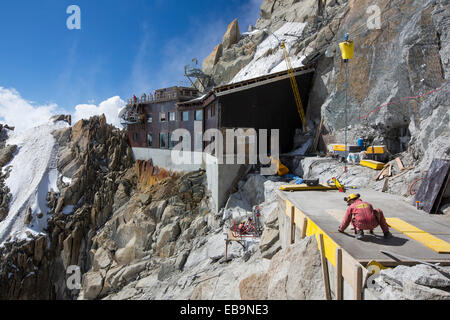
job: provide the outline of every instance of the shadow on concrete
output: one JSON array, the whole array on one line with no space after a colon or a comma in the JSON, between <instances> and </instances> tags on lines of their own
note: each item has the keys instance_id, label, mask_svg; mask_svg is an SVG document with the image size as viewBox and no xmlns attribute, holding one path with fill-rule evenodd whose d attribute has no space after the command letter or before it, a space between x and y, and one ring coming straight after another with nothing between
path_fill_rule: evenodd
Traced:
<instances>
[{"instance_id":1,"label":"shadow on concrete","mask_svg":"<svg viewBox=\"0 0 450 320\"><path fill-rule=\"evenodd\" d=\"M359 240L360 241L373 243L378 244L384 246L388 246L397 247L402 246L409 241L408 239L396 237L394 235L392 238L388 239L384 239L384 237L382 236L373 235L369 234L366 234L363 239Z\"/></svg>"},{"instance_id":2,"label":"shadow on concrete","mask_svg":"<svg viewBox=\"0 0 450 320\"><path fill-rule=\"evenodd\" d=\"M349 233L345 232L347 233L339 233L350 238L352 238L356 241L366 242L371 243L378 244L383 246L387 246L398 247L402 246L409 241L408 239L396 237L393 234L393 237L389 239L384 239L384 237L382 236L374 235L365 233L364 238L360 240L357 240L355 235L353 232Z\"/></svg>"}]
</instances>

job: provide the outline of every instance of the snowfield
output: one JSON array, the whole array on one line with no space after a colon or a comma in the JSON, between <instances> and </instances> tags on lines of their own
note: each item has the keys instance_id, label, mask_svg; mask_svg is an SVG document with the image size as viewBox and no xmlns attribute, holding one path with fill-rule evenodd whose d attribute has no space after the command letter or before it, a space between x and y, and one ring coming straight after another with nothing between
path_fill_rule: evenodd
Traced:
<instances>
[{"instance_id":1,"label":"snowfield","mask_svg":"<svg viewBox=\"0 0 450 320\"><path fill-rule=\"evenodd\" d=\"M12 132L6 143L9 145L17 145L18 150L13 160L2 170L11 170L9 178L6 180L6 184L10 189L12 196L9 213L5 220L0 223L0 244L1 246L10 235L13 239L26 239L28 231L35 235L42 233L47 226L47 213L49 209L46 204L47 193L52 189L58 193L57 180L60 175L57 169L57 160L59 147L55 139L51 133L55 130L70 127L66 122L60 122L54 123L50 122L32 129L20 132ZM27 207L32 209L33 220L30 226L25 225L25 218ZM45 216L41 219L36 218L40 212Z\"/></svg>"},{"instance_id":2,"label":"snowfield","mask_svg":"<svg viewBox=\"0 0 450 320\"><path fill-rule=\"evenodd\" d=\"M297 37L284 35L287 34L301 36L307 23L288 22L275 32L267 37L262 43L258 45L254 58L251 62L237 73L230 83L234 83L262 76L287 70L287 67L283 50L282 50L281 45L277 38L285 42L286 48L290 55L292 66L294 68L304 66L301 62L304 57L292 57L292 52L290 52L292 46L298 39ZM252 33L259 31L257 30Z\"/></svg>"}]
</instances>

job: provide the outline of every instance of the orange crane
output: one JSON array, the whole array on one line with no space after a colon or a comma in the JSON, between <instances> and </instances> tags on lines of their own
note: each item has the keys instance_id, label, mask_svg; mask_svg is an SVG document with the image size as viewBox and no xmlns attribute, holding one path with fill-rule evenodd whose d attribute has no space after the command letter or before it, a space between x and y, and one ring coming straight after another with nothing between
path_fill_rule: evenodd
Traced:
<instances>
[{"instance_id":1,"label":"orange crane","mask_svg":"<svg viewBox=\"0 0 450 320\"><path fill-rule=\"evenodd\" d=\"M306 117L303 106L297 83L294 72L288 52L286 48L285 42L280 40L275 34L268 29L264 29L273 35L276 39L280 45L283 50L289 75L294 96L297 107L303 127L303 130L306 134L307 128ZM290 36L292 35L287 35Z\"/></svg>"},{"instance_id":2,"label":"orange crane","mask_svg":"<svg viewBox=\"0 0 450 320\"><path fill-rule=\"evenodd\" d=\"M288 51L287 51L285 43L280 41L284 54L287 66L287 68L290 78L292 88L297 107L302 123L304 132L307 132L307 129L306 118L302 102L297 83L294 72L289 55Z\"/></svg>"}]
</instances>

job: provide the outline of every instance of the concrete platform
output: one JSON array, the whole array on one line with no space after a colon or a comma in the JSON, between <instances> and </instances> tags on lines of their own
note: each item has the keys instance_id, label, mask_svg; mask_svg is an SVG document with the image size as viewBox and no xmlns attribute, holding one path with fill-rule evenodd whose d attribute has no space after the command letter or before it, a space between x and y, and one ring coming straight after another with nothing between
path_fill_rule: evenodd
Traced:
<instances>
[{"instance_id":1,"label":"concrete platform","mask_svg":"<svg viewBox=\"0 0 450 320\"><path fill-rule=\"evenodd\" d=\"M349 192L345 194L337 191L316 191L290 192L277 190L281 201L288 201L319 227L339 246L349 253L354 259L364 266L371 260L375 260L387 266L394 266L402 264L411 264L411 261L405 260L397 261L381 253L380 251L387 251L401 255L433 263L439 262L443 265L450 265L450 254L440 254L428 248L422 244L393 229L390 230L394 237L386 241L379 226L375 231L375 236L367 233L363 241L356 240L351 225L346 231L346 235L337 231L347 208L344 198ZM374 207L382 209L387 218L398 218L445 241L450 243L450 217L433 215L418 210L404 201L401 197L371 190L361 190L355 190L361 195L363 200L371 203Z\"/></svg>"}]
</instances>

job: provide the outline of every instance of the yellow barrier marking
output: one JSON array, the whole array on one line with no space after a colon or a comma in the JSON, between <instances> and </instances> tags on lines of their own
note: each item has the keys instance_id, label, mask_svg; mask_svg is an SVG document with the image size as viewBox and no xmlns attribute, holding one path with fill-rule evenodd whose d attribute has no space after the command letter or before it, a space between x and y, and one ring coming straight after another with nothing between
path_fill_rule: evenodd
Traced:
<instances>
[{"instance_id":1,"label":"yellow barrier marking","mask_svg":"<svg viewBox=\"0 0 450 320\"><path fill-rule=\"evenodd\" d=\"M386 220L389 225L393 228L400 232L424 245L437 253L442 254L450 253L450 243L444 241L410 224L400 219L396 218L387 218Z\"/></svg>"}]
</instances>

